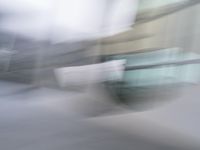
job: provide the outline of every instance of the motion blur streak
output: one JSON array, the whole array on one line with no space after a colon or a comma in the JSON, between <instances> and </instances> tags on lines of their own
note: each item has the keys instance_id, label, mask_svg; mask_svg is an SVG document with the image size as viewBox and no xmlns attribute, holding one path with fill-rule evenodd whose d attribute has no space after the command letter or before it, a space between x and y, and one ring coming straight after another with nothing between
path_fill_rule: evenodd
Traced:
<instances>
[{"instance_id":1,"label":"motion blur streak","mask_svg":"<svg viewBox=\"0 0 200 150\"><path fill-rule=\"evenodd\" d=\"M91 39L113 34L130 27L133 23L136 12L137 4L137 0L124 0L123 2L119 0L112 1L104 0L98 1L100 0L72 0L43 0L39 1L31 0L11 0L5 1L1 0L0 5L1 11L7 16L2 19L0 26L3 29L7 31L16 33L23 36L30 37L35 39L44 40L52 40L55 42L71 41L75 41L85 39ZM127 9L120 9L125 8Z\"/></svg>"},{"instance_id":2,"label":"motion blur streak","mask_svg":"<svg viewBox=\"0 0 200 150\"><path fill-rule=\"evenodd\" d=\"M0 150L137 150L200 150L200 122L199 118L200 112L199 90L200 86L200 53L199 49L200 23L200 0L0 0Z\"/></svg>"}]
</instances>

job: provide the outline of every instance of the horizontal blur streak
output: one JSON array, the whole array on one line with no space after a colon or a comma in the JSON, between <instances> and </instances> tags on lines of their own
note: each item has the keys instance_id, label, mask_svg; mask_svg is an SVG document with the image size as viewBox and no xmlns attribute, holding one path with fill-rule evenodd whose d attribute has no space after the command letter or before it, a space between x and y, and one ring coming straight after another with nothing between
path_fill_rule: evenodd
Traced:
<instances>
[{"instance_id":1,"label":"horizontal blur streak","mask_svg":"<svg viewBox=\"0 0 200 150\"><path fill-rule=\"evenodd\" d=\"M72 0L50 0L52 1L44 0L39 1L29 0L11 0L5 1L1 0L0 3L1 12L3 16L0 23L0 29L23 36L34 39L39 40L50 40L54 42L73 41L77 41L85 39L96 39L101 37L115 34L122 31L127 30L133 24L136 13L137 7L137 0L124 0L123 2L119 0L112 1L104 0L98 1L100 0Z\"/></svg>"},{"instance_id":2,"label":"horizontal blur streak","mask_svg":"<svg viewBox=\"0 0 200 150\"><path fill-rule=\"evenodd\" d=\"M199 0L92 0L0 0L0 150L137 150L200 150L200 119L199 98L200 80L200 37L200 5Z\"/></svg>"},{"instance_id":3,"label":"horizontal blur streak","mask_svg":"<svg viewBox=\"0 0 200 150\"><path fill-rule=\"evenodd\" d=\"M85 84L85 85L89 84L100 83L107 81L111 81L115 82L120 81L122 80L123 76L125 61L126 60L114 60L108 62L97 64L70 67L60 68L55 69L55 74L58 81L61 86L69 86Z\"/></svg>"}]
</instances>

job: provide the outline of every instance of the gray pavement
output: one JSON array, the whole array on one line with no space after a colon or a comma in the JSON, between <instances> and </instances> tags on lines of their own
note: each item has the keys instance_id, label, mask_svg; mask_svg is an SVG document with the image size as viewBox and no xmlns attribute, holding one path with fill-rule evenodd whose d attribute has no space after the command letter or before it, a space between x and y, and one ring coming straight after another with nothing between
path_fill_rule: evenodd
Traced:
<instances>
[{"instance_id":1,"label":"gray pavement","mask_svg":"<svg viewBox=\"0 0 200 150\"><path fill-rule=\"evenodd\" d=\"M101 125L105 120L98 119L98 117L94 118L99 121L95 122L90 119L82 116L79 105L84 104L83 100L86 99L85 92L69 92L61 91L45 88L35 88L28 85L6 82L0 82L0 90L1 88L0 97L0 149L3 150L174 150L199 149L191 145L188 146L171 143L165 143L147 138L134 133L130 127L130 132L125 132L122 124L121 128L117 128L110 126L105 126ZM106 123L112 123L113 120L108 118ZM99 96L91 98L98 99Z\"/></svg>"}]
</instances>

